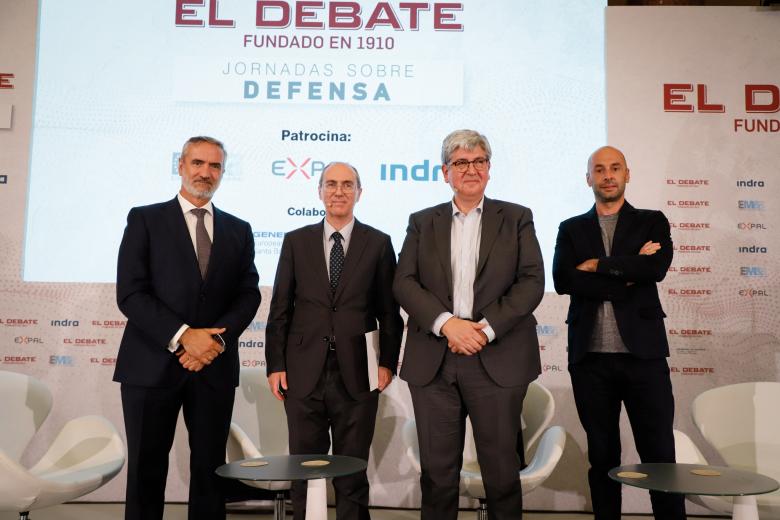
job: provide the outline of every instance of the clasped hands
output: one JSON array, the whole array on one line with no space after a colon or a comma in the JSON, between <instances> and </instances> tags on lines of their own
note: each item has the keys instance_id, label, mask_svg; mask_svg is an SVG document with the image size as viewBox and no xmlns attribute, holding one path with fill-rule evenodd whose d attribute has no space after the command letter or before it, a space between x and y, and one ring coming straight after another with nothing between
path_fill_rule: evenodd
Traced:
<instances>
[{"instance_id":1,"label":"clasped hands","mask_svg":"<svg viewBox=\"0 0 780 520\"><path fill-rule=\"evenodd\" d=\"M454 316L446 321L441 328L441 334L447 338L448 343L448 347L453 353L471 356L478 353L488 342L488 338L482 330L486 324L463 319Z\"/></svg>"},{"instance_id":2,"label":"clasped hands","mask_svg":"<svg viewBox=\"0 0 780 520\"><path fill-rule=\"evenodd\" d=\"M216 357L224 351L223 345L212 336L226 332L226 328L203 328L199 329L191 328L187 328L178 341L184 348L176 351L180 364L187 370L196 372L202 370L205 366L210 364Z\"/></svg>"},{"instance_id":3,"label":"clasped hands","mask_svg":"<svg viewBox=\"0 0 780 520\"><path fill-rule=\"evenodd\" d=\"M662 248L659 242L648 241L640 248L639 255L652 255ZM596 272L598 267L598 259L592 258L585 261L576 266L577 270L588 272Z\"/></svg>"}]
</instances>

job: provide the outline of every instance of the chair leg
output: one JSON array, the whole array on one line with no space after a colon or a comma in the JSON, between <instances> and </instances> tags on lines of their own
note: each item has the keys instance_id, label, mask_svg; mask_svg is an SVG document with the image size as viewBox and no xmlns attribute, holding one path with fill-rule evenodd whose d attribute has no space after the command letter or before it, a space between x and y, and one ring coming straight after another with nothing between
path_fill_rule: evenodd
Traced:
<instances>
[{"instance_id":1,"label":"chair leg","mask_svg":"<svg viewBox=\"0 0 780 520\"><path fill-rule=\"evenodd\" d=\"M285 496L284 492L277 492L275 496L274 503L274 520L285 520L286 513L285 506Z\"/></svg>"},{"instance_id":2,"label":"chair leg","mask_svg":"<svg viewBox=\"0 0 780 520\"><path fill-rule=\"evenodd\" d=\"M479 498L479 505L477 509L477 520L488 520L488 515L487 504L485 499Z\"/></svg>"}]
</instances>

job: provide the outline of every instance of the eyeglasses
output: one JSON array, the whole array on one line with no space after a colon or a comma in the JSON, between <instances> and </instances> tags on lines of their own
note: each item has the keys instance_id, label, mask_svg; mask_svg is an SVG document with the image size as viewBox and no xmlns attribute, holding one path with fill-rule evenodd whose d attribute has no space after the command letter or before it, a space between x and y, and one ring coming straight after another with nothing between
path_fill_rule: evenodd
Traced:
<instances>
[{"instance_id":1,"label":"eyeglasses","mask_svg":"<svg viewBox=\"0 0 780 520\"><path fill-rule=\"evenodd\" d=\"M353 193L356 189L356 184L350 181L340 183L332 181L329 181L324 184L323 188L326 193L334 193L340 188L343 193L348 194Z\"/></svg>"},{"instance_id":2,"label":"eyeglasses","mask_svg":"<svg viewBox=\"0 0 780 520\"><path fill-rule=\"evenodd\" d=\"M465 173L469 170L469 165L473 165L475 170L481 173L487 170L490 163L489 159L482 157L469 161L462 159L450 163L450 167L454 169L457 173Z\"/></svg>"}]
</instances>

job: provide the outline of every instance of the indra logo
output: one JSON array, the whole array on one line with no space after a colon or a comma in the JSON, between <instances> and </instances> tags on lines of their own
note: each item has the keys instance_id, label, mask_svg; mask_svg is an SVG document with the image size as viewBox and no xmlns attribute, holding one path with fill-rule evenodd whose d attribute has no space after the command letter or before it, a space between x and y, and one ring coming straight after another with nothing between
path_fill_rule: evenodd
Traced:
<instances>
[{"instance_id":1,"label":"indra logo","mask_svg":"<svg viewBox=\"0 0 780 520\"><path fill-rule=\"evenodd\" d=\"M742 188L764 188L766 183L762 180L748 179L746 180L737 180L736 183L737 187Z\"/></svg>"},{"instance_id":2,"label":"indra logo","mask_svg":"<svg viewBox=\"0 0 780 520\"><path fill-rule=\"evenodd\" d=\"M262 341L251 339L247 339L245 340L239 340L239 348L264 348L264 342Z\"/></svg>"},{"instance_id":3,"label":"indra logo","mask_svg":"<svg viewBox=\"0 0 780 520\"><path fill-rule=\"evenodd\" d=\"M288 180L294 177L299 177L305 180L310 180L316 176L321 175L326 165L324 161L314 160L310 157L295 159L288 157L286 159L273 161L271 167L272 175L283 177Z\"/></svg>"},{"instance_id":4,"label":"indra logo","mask_svg":"<svg viewBox=\"0 0 780 520\"><path fill-rule=\"evenodd\" d=\"M441 176L442 169L440 164L436 164L431 161L426 159L422 163L409 165L397 163L383 164L380 165L380 180L389 182L404 181L416 181L420 182L431 181L438 181Z\"/></svg>"},{"instance_id":5,"label":"indra logo","mask_svg":"<svg viewBox=\"0 0 780 520\"><path fill-rule=\"evenodd\" d=\"M62 319L64 320L51 320L49 324L53 327L79 327L79 320Z\"/></svg>"},{"instance_id":6,"label":"indra logo","mask_svg":"<svg viewBox=\"0 0 780 520\"><path fill-rule=\"evenodd\" d=\"M768 252L767 247L754 245L749 246L738 246L738 253L762 254L767 254Z\"/></svg>"}]
</instances>

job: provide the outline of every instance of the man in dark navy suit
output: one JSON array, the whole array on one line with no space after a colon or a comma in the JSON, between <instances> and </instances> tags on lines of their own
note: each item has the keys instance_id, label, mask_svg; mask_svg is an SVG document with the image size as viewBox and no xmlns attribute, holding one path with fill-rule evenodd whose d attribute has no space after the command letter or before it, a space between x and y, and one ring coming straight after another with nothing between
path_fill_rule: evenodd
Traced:
<instances>
[{"instance_id":1,"label":"man in dark navy suit","mask_svg":"<svg viewBox=\"0 0 780 520\"><path fill-rule=\"evenodd\" d=\"M178 165L182 183L178 196L170 201L131 209L118 255L117 300L120 309L128 319L119 350L114 380L120 382L128 450L126 520L162 520L169 453L173 443L178 414L181 409L189 435L190 457L189 520L225 519L224 497L214 470L225 461L225 448L239 372L238 339L255 315L260 302L258 276L254 263L254 238L249 224L212 206L211 199L223 175L226 154L222 143L210 137L193 137L184 144Z\"/></svg>"},{"instance_id":2,"label":"man in dark navy suit","mask_svg":"<svg viewBox=\"0 0 780 520\"><path fill-rule=\"evenodd\" d=\"M623 152L613 147L605 146L595 151L589 159L586 181L595 194L595 204L589 212L566 220L560 225L553 264L553 277L557 293L571 295L567 321L569 370L578 413L587 436L590 467L588 474L595 520L618 520L621 514L621 485L608 477L608 470L621 464L619 417L623 403L630 421L637 450L643 462L675 462L673 430L674 400L667 361L669 350L657 285L664 278L672 260L673 252L669 223L661 211L635 209L625 199L624 190L631 177ZM657 520L678 520L686 518L683 495L650 492L653 512Z\"/></svg>"},{"instance_id":3,"label":"man in dark navy suit","mask_svg":"<svg viewBox=\"0 0 780 520\"><path fill-rule=\"evenodd\" d=\"M266 354L268 382L275 396L285 402L291 454L327 454L332 442L333 453L368 459L376 418L378 394L390 384L397 368L403 325L392 291L396 260L390 236L357 220L352 212L363 191L357 169L346 163L334 161L325 168L319 183L319 195L327 214L323 221L291 231L285 237L276 274L266 333ZM369 482L364 472L332 479L336 494L336 516L338 520L369 520ZM372 390L369 385L366 334L379 329L378 389ZM295 520L304 520L306 509L306 483L296 482L291 491Z\"/></svg>"}]
</instances>

